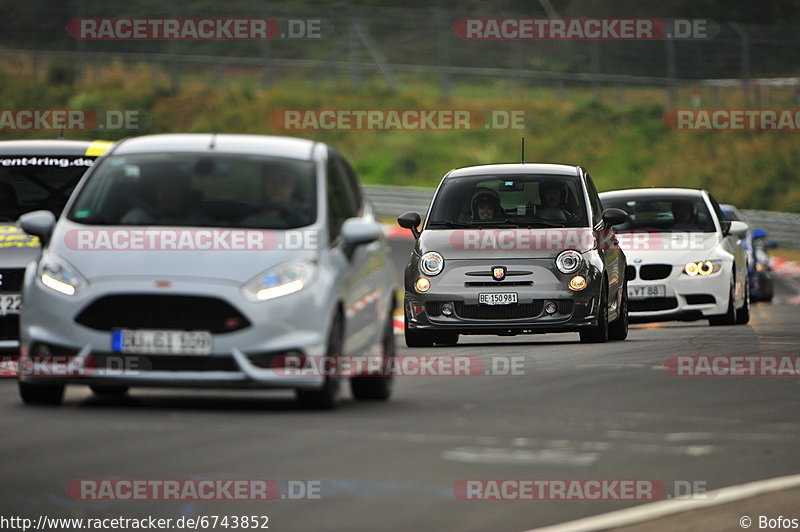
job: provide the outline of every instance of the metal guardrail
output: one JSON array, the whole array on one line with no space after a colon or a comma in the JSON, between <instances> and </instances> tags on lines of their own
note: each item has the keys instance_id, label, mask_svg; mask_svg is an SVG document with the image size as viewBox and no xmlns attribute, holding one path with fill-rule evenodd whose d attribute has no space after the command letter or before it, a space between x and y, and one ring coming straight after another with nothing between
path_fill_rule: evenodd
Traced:
<instances>
[{"instance_id":1,"label":"metal guardrail","mask_svg":"<svg viewBox=\"0 0 800 532\"><path fill-rule=\"evenodd\" d=\"M742 214L753 229L762 229L766 230L768 234L767 239L776 242L779 246L789 248L800 249L800 214L770 211L752 210L742 210Z\"/></svg>"},{"instance_id":2,"label":"metal guardrail","mask_svg":"<svg viewBox=\"0 0 800 532\"><path fill-rule=\"evenodd\" d=\"M394 218L405 212L412 211L425 215L434 192L433 188L370 185L365 187L366 191L379 215ZM768 239L776 242L782 247L800 249L800 214L758 210L741 210L752 229L765 229L768 233Z\"/></svg>"}]
</instances>

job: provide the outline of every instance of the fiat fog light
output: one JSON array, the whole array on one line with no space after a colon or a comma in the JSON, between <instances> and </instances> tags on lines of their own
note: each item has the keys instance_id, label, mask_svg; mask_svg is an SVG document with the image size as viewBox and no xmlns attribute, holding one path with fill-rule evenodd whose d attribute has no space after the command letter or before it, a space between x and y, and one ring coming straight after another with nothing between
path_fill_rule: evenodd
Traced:
<instances>
[{"instance_id":1,"label":"fiat fog light","mask_svg":"<svg viewBox=\"0 0 800 532\"><path fill-rule=\"evenodd\" d=\"M570 280L569 284L569 288L574 291L580 291L584 289L587 285L586 278L580 275L576 275Z\"/></svg>"},{"instance_id":2,"label":"fiat fog light","mask_svg":"<svg viewBox=\"0 0 800 532\"><path fill-rule=\"evenodd\" d=\"M422 293L427 292L430 288L430 281L424 277L419 277L415 283L415 287L418 292Z\"/></svg>"}]
</instances>

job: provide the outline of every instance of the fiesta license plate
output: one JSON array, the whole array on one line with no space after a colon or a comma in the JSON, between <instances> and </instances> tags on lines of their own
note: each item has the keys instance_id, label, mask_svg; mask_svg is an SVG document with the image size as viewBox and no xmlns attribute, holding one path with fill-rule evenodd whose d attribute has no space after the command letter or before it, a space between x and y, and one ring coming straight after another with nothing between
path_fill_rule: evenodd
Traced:
<instances>
[{"instance_id":1,"label":"fiesta license plate","mask_svg":"<svg viewBox=\"0 0 800 532\"><path fill-rule=\"evenodd\" d=\"M517 293L481 293L479 296L479 304L496 305L516 304L518 301Z\"/></svg>"},{"instance_id":2,"label":"fiesta license plate","mask_svg":"<svg viewBox=\"0 0 800 532\"><path fill-rule=\"evenodd\" d=\"M2 294L0 297L0 316L11 314L19 314L21 302L21 294Z\"/></svg>"},{"instance_id":3,"label":"fiesta license plate","mask_svg":"<svg viewBox=\"0 0 800 532\"><path fill-rule=\"evenodd\" d=\"M208 331L151 330L133 329L120 329L112 332L112 351L119 353L150 354L192 354L199 355L210 354L212 350L212 334Z\"/></svg>"},{"instance_id":4,"label":"fiesta license plate","mask_svg":"<svg viewBox=\"0 0 800 532\"><path fill-rule=\"evenodd\" d=\"M628 285L628 295L629 299L634 299L638 300L651 298L666 297L666 285L660 284L655 285Z\"/></svg>"}]
</instances>

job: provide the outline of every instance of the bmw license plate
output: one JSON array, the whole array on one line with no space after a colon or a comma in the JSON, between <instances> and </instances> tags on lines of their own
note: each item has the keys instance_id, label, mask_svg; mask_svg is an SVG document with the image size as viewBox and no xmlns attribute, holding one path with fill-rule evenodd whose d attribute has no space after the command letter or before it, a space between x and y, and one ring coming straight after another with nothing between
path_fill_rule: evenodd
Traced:
<instances>
[{"instance_id":1,"label":"bmw license plate","mask_svg":"<svg viewBox=\"0 0 800 532\"><path fill-rule=\"evenodd\" d=\"M210 354L212 350L212 334L208 331L156 330L132 329L119 329L112 332L112 351L119 353L150 354Z\"/></svg>"},{"instance_id":2,"label":"bmw license plate","mask_svg":"<svg viewBox=\"0 0 800 532\"><path fill-rule=\"evenodd\" d=\"M481 293L479 296L479 304L496 305L514 304L518 302L517 293Z\"/></svg>"},{"instance_id":3,"label":"bmw license plate","mask_svg":"<svg viewBox=\"0 0 800 532\"><path fill-rule=\"evenodd\" d=\"M21 302L21 294L2 294L0 297L0 316L12 314L19 314Z\"/></svg>"},{"instance_id":4,"label":"bmw license plate","mask_svg":"<svg viewBox=\"0 0 800 532\"><path fill-rule=\"evenodd\" d=\"M635 299L637 300L660 297L666 297L666 285L660 284L653 285L627 285L629 299Z\"/></svg>"}]
</instances>

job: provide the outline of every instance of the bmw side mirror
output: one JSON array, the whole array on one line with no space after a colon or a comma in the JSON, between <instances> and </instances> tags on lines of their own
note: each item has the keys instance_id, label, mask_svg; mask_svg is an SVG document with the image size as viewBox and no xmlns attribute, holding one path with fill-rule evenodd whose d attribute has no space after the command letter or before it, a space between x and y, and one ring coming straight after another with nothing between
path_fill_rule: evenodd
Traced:
<instances>
[{"instance_id":1,"label":"bmw side mirror","mask_svg":"<svg viewBox=\"0 0 800 532\"><path fill-rule=\"evenodd\" d=\"M47 210L39 210L23 214L18 221L21 228L27 233L38 237L43 248L49 241L51 236L56 222L54 214Z\"/></svg>"},{"instance_id":2,"label":"bmw side mirror","mask_svg":"<svg viewBox=\"0 0 800 532\"><path fill-rule=\"evenodd\" d=\"M603 221L607 226L611 226L620 225L624 223L628 220L628 214L624 211L620 209L616 208L608 208L603 211L602 216Z\"/></svg>"},{"instance_id":3,"label":"bmw side mirror","mask_svg":"<svg viewBox=\"0 0 800 532\"><path fill-rule=\"evenodd\" d=\"M746 234L749 228L747 224L743 222L739 221L731 221L727 231L722 234L729 234L735 236L739 238L743 238Z\"/></svg>"},{"instance_id":4,"label":"bmw side mirror","mask_svg":"<svg viewBox=\"0 0 800 532\"><path fill-rule=\"evenodd\" d=\"M401 215L397 218L398 223L402 228L410 229L415 239L419 239L420 232L418 228L421 222L421 217L418 213L412 212L408 212Z\"/></svg>"}]
</instances>

